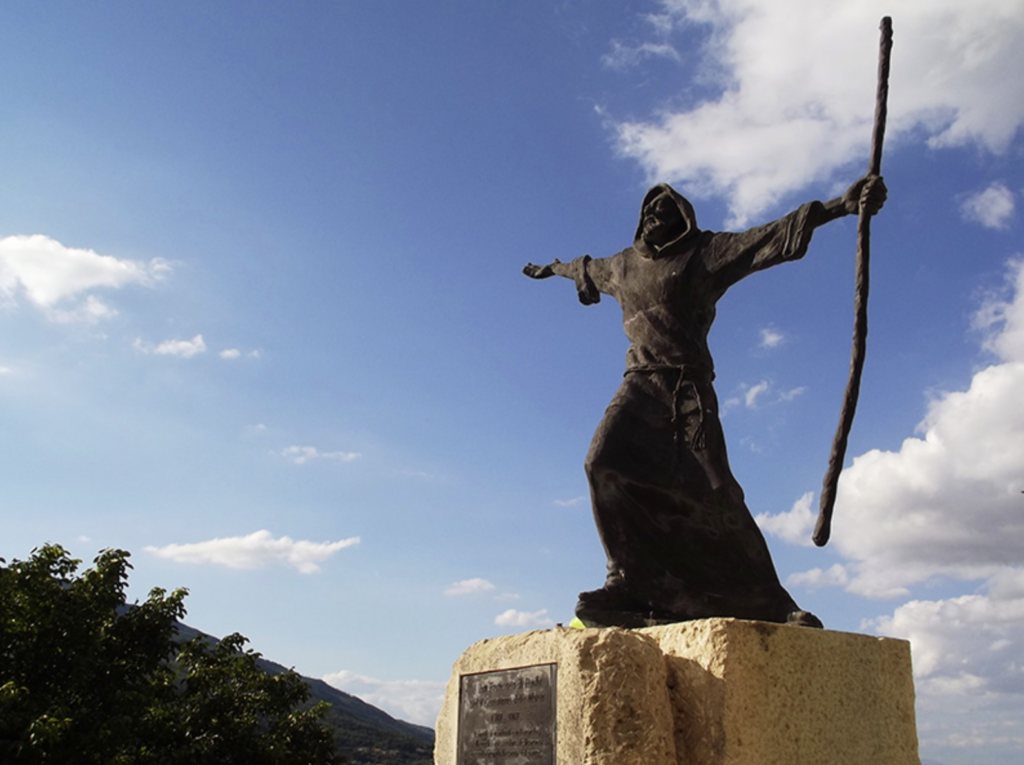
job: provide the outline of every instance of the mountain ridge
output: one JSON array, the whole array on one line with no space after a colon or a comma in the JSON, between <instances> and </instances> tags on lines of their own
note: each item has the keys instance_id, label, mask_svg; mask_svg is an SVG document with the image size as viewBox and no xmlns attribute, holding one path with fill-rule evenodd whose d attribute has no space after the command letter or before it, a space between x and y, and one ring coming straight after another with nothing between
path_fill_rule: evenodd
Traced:
<instances>
[{"instance_id":1,"label":"mountain ridge","mask_svg":"<svg viewBox=\"0 0 1024 765\"><path fill-rule=\"evenodd\" d=\"M434 731L429 727L401 720L357 697L333 687L322 680L299 674L310 689L309 707L322 700L331 706L323 722L333 730L338 750L346 759L347 765L430 765L433 760ZM180 622L177 624L179 640L186 641L199 636L214 643L220 641L215 637ZM282 664L265 658L261 655L257 662L262 669L272 675L295 671Z\"/></svg>"}]
</instances>

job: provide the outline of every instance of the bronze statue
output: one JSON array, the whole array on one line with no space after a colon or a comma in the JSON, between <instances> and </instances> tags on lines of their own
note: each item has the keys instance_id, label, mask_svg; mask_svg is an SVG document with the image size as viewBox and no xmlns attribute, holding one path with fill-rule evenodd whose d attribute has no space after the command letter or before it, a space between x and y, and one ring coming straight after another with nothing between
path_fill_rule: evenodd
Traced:
<instances>
[{"instance_id":1,"label":"bronze statue","mask_svg":"<svg viewBox=\"0 0 1024 765\"><path fill-rule=\"evenodd\" d=\"M593 259L587 254L569 263L529 264L522 271L538 280L555 275L573 279L582 304L598 303L601 293L614 297L622 307L625 332L630 342L624 378L593 438L585 463L594 515L609 563L604 587L580 594L575 614L588 626L633 627L711 617L731 617L821 627L816 616L800 609L780 583L764 539L744 501L744 493L730 470L714 387L714 367L707 340L719 300L729 287L753 272L803 257L816 227L861 209L872 215L883 205L887 193L881 177L868 175L853 184L842 197L824 203L813 201L775 222L740 233L721 233L699 230L691 204L667 184L656 185L645 195L633 245L610 257Z\"/></svg>"}]
</instances>

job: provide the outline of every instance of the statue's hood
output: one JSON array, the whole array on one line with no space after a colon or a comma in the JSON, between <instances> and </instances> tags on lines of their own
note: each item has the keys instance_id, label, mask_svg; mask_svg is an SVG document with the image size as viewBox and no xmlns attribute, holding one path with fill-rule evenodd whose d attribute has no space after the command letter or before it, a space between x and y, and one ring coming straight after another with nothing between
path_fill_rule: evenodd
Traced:
<instances>
[{"instance_id":1,"label":"statue's hood","mask_svg":"<svg viewBox=\"0 0 1024 765\"><path fill-rule=\"evenodd\" d=\"M699 232L693 207L689 201L667 184L659 184L654 186L646 193L641 206L640 217L634 239L633 247L645 257L656 258L663 253L668 253L678 249L680 245L697 236ZM676 203L685 223L685 227L680 235L660 248L648 243L642 238L643 226L643 214L648 204L663 193L667 193Z\"/></svg>"}]
</instances>

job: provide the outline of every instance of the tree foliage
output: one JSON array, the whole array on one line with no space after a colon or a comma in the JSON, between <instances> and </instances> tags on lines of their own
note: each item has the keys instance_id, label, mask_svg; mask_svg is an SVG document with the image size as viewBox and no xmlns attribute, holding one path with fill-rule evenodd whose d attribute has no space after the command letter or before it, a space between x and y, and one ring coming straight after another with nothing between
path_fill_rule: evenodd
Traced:
<instances>
[{"instance_id":1,"label":"tree foliage","mask_svg":"<svg viewBox=\"0 0 1024 765\"><path fill-rule=\"evenodd\" d=\"M178 643L176 623L185 615L186 590L152 590L145 602L126 605L129 553L121 550L103 550L94 561L94 566L78 574L80 562L56 544L36 549L27 561L0 562L0 763L135 763L160 765L338 763L331 732L321 724L328 705L308 706L309 688L294 671L271 676L257 666L258 653L245 649L246 638L235 633L218 642L204 636Z\"/></svg>"}]
</instances>

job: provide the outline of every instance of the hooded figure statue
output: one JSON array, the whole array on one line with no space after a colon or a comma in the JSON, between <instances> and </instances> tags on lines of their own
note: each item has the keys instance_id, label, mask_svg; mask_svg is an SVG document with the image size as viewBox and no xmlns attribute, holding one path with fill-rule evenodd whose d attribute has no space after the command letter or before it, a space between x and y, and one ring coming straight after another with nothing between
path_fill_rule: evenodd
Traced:
<instances>
[{"instance_id":1,"label":"hooded figure statue","mask_svg":"<svg viewBox=\"0 0 1024 765\"><path fill-rule=\"evenodd\" d=\"M778 221L737 234L700 231L691 204L667 184L655 186L645 195L633 245L611 257L525 266L524 273L536 279L556 275L573 279L582 303L598 303L602 294L612 296L622 308L624 329L629 341L624 378L595 433L585 463L595 521L609 561L604 587L580 594L575 614L588 626L633 627L711 617L729 617L821 627L815 615L801 610L779 582L767 545L745 503L743 491L730 470L713 382L714 368L707 340L718 302L729 287L753 272L805 256L814 228L866 205L877 211L885 199L885 187L878 176L854 183L843 197L825 203L809 202Z\"/></svg>"}]
</instances>

